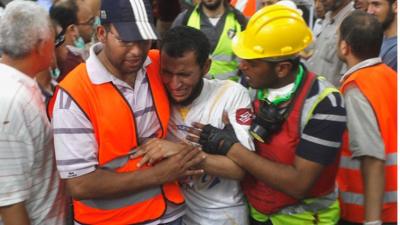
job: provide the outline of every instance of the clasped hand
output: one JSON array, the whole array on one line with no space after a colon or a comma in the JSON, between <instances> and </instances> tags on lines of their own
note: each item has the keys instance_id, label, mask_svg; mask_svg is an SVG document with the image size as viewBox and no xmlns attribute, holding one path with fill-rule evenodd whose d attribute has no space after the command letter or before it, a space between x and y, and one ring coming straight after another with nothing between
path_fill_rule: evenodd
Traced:
<instances>
[{"instance_id":1,"label":"clasped hand","mask_svg":"<svg viewBox=\"0 0 400 225\"><path fill-rule=\"evenodd\" d=\"M186 138L190 141L198 143L202 146L202 150L210 154L226 155L231 148L233 144L239 142L236 136L232 125L228 123L223 129L216 128L209 124L206 125L199 123L194 122L192 128L189 128L189 134Z\"/></svg>"}]
</instances>

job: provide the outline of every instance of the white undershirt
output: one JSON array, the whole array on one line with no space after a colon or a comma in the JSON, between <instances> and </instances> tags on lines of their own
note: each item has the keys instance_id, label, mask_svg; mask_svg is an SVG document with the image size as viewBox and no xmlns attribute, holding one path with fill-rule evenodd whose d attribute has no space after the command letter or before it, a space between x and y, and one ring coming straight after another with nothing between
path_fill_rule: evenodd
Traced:
<instances>
[{"instance_id":1,"label":"white undershirt","mask_svg":"<svg viewBox=\"0 0 400 225\"><path fill-rule=\"evenodd\" d=\"M276 101L275 100L283 97L288 95L290 93L294 86L294 82L283 87L275 89L270 88L269 90L268 88L268 95L267 97L270 102Z\"/></svg>"},{"instance_id":2,"label":"white undershirt","mask_svg":"<svg viewBox=\"0 0 400 225\"><path fill-rule=\"evenodd\" d=\"M209 18L210 23L214 26L216 26L221 17L218 17L214 18Z\"/></svg>"}]
</instances>

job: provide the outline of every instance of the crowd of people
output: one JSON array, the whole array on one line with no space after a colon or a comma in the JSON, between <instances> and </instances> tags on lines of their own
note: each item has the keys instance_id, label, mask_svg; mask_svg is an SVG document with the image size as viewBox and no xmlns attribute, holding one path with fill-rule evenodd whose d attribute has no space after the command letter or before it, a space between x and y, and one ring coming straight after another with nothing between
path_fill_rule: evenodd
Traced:
<instances>
[{"instance_id":1,"label":"crowd of people","mask_svg":"<svg viewBox=\"0 0 400 225\"><path fill-rule=\"evenodd\" d=\"M84 0L0 1L0 219L0 225L81 225L85 224L200 225L397 225L397 0L316 0L312 2L295 0Z\"/></svg>"}]
</instances>

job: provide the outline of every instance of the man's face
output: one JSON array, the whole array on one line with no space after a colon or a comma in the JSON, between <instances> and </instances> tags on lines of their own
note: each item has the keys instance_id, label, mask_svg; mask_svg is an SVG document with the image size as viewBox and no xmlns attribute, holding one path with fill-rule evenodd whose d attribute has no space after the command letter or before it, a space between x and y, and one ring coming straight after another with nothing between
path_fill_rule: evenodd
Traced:
<instances>
[{"instance_id":1,"label":"man's face","mask_svg":"<svg viewBox=\"0 0 400 225\"><path fill-rule=\"evenodd\" d=\"M78 4L79 9L77 14L78 20L78 25L77 25L79 32L80 35L83 39L85 43L89 43L91 40L95 30L94 26L95 20L95 16L92 11L90 7L83 1Z\"/></svg>"},{"instance_id":2,"label":"man's face","mask_svg":"<svg viewBox=\"0 0 400 225\"><path fill-rule=\"evenodd\" d=\"M151 40L138 41L126 42L121 40L117 31L112 25L109 31L107 31L103 34L106 37L102 37L104 45L104 50L107 57L109 61L116 70L121 74L130 74L138 72L142 67L145 60L148 52L151 46ZM98 30L104 29L103 27L99 27ZM99 33L101 37L102 32L99 32Z\"/></svg>"},{"instance_id":3,"label":"man's face","mask_svg":"<svg viewBox=\"0 0 400 225\"><path fill-rule=\"evenodd\" d=\"M247 81L250 86L255 89L272 88L276 88L277 83L279 78L275 72L274 67L271 63L268 63L259 59L250 59L252 60L240 59L240 70L244 73L245 77L244 77Z\"/></svg>"},{"instance_id":4,"label":"man's face","mask_svg":"<svg viewBox=\"0 0 400 225\"><path fill-rule=\"evenodd\" d=\"M55 43L54 45L55 39L55 32L53 27L51 27L50 32L49 38L42 40L41 45L40 43L40 48L39 52L40 52L39 58L40 56L40 61L42 65L42 70L48 69L53 63L55 56Z\"/></svg>"},{"instance_id":5,"label":"man's face","mask_svg":"<svg viewBox=\"0 0 400 225\"><path fill-rule=\"evenodd\" d=\"M162 80L165 86L172 101L176 104L190 104L186 101L192 98L191 97L197 93L194 92L198 91L199 86L203 77L208 70L206 64L202 69L197 62L197 58L196 54L192 51L187 52L181 57L175 58L170 56L162 50L161 52L161 74Z\"/></svg>"},{"instance_id":6,"label":"man's face","mask_svg":"<svg viewBox=\"0 0 400 225\"><path fill-rule=\"evenodd\" d=\"M316 0L315 3L315 11L317 18L324 18L325 13L324 6L321 1L322 0Z\"/></svg>"},{"instance_id":7,"label":"man's face","mask_svg":"<svg viewBox=\"0 0 400 225\"><path fill-rule=\"evenodd\" d=\"M369 13L377 17L377 18L382 25L385 30L387 29L394 20L396 12L395 14L394 9L396 3L397 5L397 1L396 1L391 5L388 0L368 0L369 5L368 6L368 13Z\"/></svg>"},{"instance_id":8,"label":"man's face","mask_svg":"<svg viewBox=\"0 0 400 225\"><path fill-rule=\"evenodd\" d=\"M223 0L201 0L201 2L206 8L210 10L214 10L218 8L223 2Z\"/></svg>"}]
</instances>

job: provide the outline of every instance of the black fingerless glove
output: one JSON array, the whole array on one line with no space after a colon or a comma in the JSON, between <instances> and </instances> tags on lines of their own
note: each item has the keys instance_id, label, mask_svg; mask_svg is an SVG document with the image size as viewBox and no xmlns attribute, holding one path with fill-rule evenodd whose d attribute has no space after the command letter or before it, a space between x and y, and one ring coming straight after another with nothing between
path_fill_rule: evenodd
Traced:
<instances>
[{"instance_id":1,"label":"black fingerless glove","mask_svg":"<svg viewBox=\"0 0 400 225\"><path fill-rule=\"evenodd\" d=\"M216 128L210 125L206 125L202 130L202 134L201 132L200 137L199 143L202 145L203 151L204 151L211 154L226 155L232 146L234 144L240 141L237 140L234 130L231 124L227 124L224 129L222 129Z\"/></svg>"}]
</instances>

